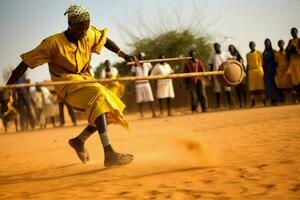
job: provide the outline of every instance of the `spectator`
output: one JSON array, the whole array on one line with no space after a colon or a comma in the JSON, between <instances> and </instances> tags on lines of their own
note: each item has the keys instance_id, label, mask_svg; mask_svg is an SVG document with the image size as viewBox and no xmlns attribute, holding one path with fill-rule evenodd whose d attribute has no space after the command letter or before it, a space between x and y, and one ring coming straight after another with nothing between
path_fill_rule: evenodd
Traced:
<instances>
[{"instance_id":1,"label":"spectator","mask_svg":"<svg viewBox=\"0 0 300 200\"><path fill-rule=\"evenodd\" d=\"M237 95L239 103L240 108L248 106L247 105L247 95L246 86L245 77L244 77L241 83L237 86L235 88ZM244 66L244 62L242 57L239 52L234 45L229 45L229 49L228 49L233 59L241 63L244 71L244 75L246 70Z\"/></svg>"},{"instance_id":2,"label":"spectator","mask_svg":"<svg viewBox=\"0 0 300 200\"><path fill-rule=\"evenodd\" d=\"M42 100L42 107L40 115L40 124L41 128L46 128L47 122L47 118L50 118L52 123L53 127L56 127L55 122L55 115L59 114L58 113L57 110L57 105L54 104L54 100L52 95L48 89L49 88L37 86L36 87L37 92L41 94Z\"/></svg>"},{"instance_id":3,"label":"spectator","mask_svg":"<svg viewBox=\"0 0 300 200\"><path fill-rule=\"evenodd\" d=\"M210 66L210 71L218 71L219 68L223 62L227 61L230 57L229 55L224 52L221 51L221 45L218 43L214 43L214 52L210 57L208 61L208 63ZM228 107L231 108L232 106L231 93L231 88L229 87L224 87L220 84L216 76L214 76L213 79L213 89L215 93L216 97L217 108L220 108L221 106L220 101L221 99L221 95L222 89L223 87L225 92L227 99Z\"/></svg>"},{"instance_id":4,"label":"spectator","mask_svg":"<svg viewBox=\"0 0 300 200\"><path fill-rule=\"evenodd\" d=\"M293 87L293 83L291 78L291 74L288 74L287 72L289 63L288 62L286 50L284 48L284 42L283 40L279 40L278 43L279 50L277 51L275 51L276 71L276 78L277 86L281 92L283 99L284 103L286 99L285 97L285 93L291 93L295 102L297 102L296 94L294 92Z\"/></svg>"},{"instance_id":5,"label":"spectator","mask_svg":"<svg viewBox=\"0 0 300 200\"><path fill-rule=\"evenodd\" d=\"M31 108L29 97L28 90L24 88L19 88L17 89L16 90L16 96L17 102L16 102L18 110L20 117L20 123L21 131L25 131L27 129L26 124L29 122L31 129L35 129L35 122L33 114ZM27 83L25 76L21 76L16 82L16 84L23 84Z\"/></svg>"},{"instance_id":6,"label":"spectator","mask_svg":"<svg viewBox=\"0 0 300 200\"><path fill-rule=\"evenodd\" d=\"M298 38L298 29L296 28L292 28L291 30L291 34L293 38L293 39L290 40L288 45L286 49L288 55L289 63L289 68L287 73L291 75L293 84L298 96L298 101L300 101L300 38Z\"/></svg>"},{"instance_id":7,"label":"spectator","mask_svg":"<svg viewBox=\"0 0 300 200\"><path fill-rule=\"evenodd\" d=\"M167 104L168 116L172 116L173 115L171 112L171 98L174 98L175 96L174 91L173 84L171 79L164 79L160 80L157 80L157 97L159 101L160 113L161 117L163 114L163 101L166 100ZM173 73L175 73L174 72L170 66L170 65L163 61L159 63L155 65L155 66L151 73L152 77L154 75L169 75ZM165 57L164 55L160 55L159 57L160 59L164 59Z\"/></svg>"},{"instance_id":8,"label":"spectator","mask_svg":"<svg viewBox=\"0 0 300 200\"><path fill-rule=\"evenodd\" d=\"M275 59L275 55L274 50L273 50L271 41L268 39L266 39L264 43L265 45L265 49L263 53L263 63L264 75L265 87L266 97L271 100L271 104L274 105L278 105L282 102L282 98L281 97L280 92L277 87L275 81L276 66Z\"/></svg>"},{"instance_id":9,"label":"spectator","mask_svg":"<svg viewBox=\"0 0 300 200\"><path fill-rule=\"evenodd\" d=\"M250 96L250 98L252 102L251 107L254 107L256 103L255 100L256 96L261 96L264 105L266 104L265 100L264 89L264 75L262 63L262 54L261 52L256 50L255 47L256 45L252 40L249 44L249 46L251 51L247 54L247 74L246 72L247 79L248 89Z\"/></svg>"},{"instance_id":10,"label":"spectator","mask_svg":"<svg viewBox=\"0 0 300 200\"><path fill-rule=\"evenodd\" d=\"M198 112L197 109L198 104L200 103L202 111L202 112L206 112L207 110L206 106L207 102L205 87L206 82L205 84L206 79L203 77L195 77L191 78L186 78L186 88L190 91L191 99L191 109L193 113ZM184 67L184 72L187 73L200 72L204 72L205 70L203 62L199 59L197 58L196 51L192 49L189 53L189 56L193 58L191 60L187 60Z\"/></svg>"},{"instance_id":11,"label":"spectator","mask_svg":"<svg viewBox=\"0 0 300 200\"><path fill-rule=\"evenodd\" d=\"M154 100L152 92L151 86L148 80L137 80L139 81L135 81L136 95L136 101L139 106L140 113L142 119L144 115L143 112L143 103L148 103L152 113L152 117L157 117L154 110ZM141 64L132 66L131 70L137 78L138 77L144 77L149 76L150 71L152 67L151 63L143 63ZM145 55L144 53L139 53L138 58L139 60L143 60Z\"/></svg>"},{"instance_id":12,"label":"spectator","mask_svg":"<svg viewBox=\"0 0 300 200\"><path fill-rule=\"evenodd\" d=\"M118 72L117 68L112 66L109 60L106 60L104 64L105 64L105 66L102 70L100 76L100 78L114 79L118 77ZM125 90L124 85L123 85L118 81L114 81L110 82L105 82L102 84L106 87L120 98L124 95Z\"/></svg>"}]
</instances>

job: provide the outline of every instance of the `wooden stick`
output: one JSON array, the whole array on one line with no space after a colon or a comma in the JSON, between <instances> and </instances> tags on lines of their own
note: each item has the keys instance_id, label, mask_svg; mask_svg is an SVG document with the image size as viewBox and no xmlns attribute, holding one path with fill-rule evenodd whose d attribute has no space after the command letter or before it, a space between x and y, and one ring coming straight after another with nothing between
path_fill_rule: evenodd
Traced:
<instances>
[{"instance_id":1,"label":"wooden stick","mask_svg":"<svg viewBox=\"0 0 300 200\"><path fill-rule=\"evenodd\" d=\"M159 59L155 59L143 60L139 61L140 64L145 63L149 63L160 62L164 62L162 61L167 62L175 61L184 60L188 60L193 58L191 57L180 57L182 58L178 57L180 58L169 58ZM126 65L133 65L137 63L134 62L127 62Z\"/></svg>"},{"instance_id":2,"label":"wooden stick","mask_svg":"<svg viewBox=\"0 0 300 200\"><path fill-rule=\"evenodd\" d=\"M77 80L71 81L57 81L53 82L35 83L30 84L28 83L24 84L20 84L2 85L1 84L0 89L11 88L23 88L39 86L45 86L66 85L74 84L89 83L97 83L95 82L103 83L117 81L130 81L147 80L151 80L170 79L183 78L200 77L215 76L224 75L224 71L211 71L209 72L204 72L186 73L182 73L167 75L145 76L147 77L134 77L136 76L123 77L112 79L101 79L87 80L83 80L75 81Z\"/></svg>"}]
</instances>

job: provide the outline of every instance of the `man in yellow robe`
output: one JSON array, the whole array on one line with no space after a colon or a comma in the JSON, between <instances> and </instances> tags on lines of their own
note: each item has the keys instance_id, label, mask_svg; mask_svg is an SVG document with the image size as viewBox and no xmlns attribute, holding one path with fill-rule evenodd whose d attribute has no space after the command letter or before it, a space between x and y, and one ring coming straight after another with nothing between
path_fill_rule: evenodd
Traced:
<instances>
[{"instance_id":1,"label":"man in yellow robe","mask_svg":"<svg viewBox=\"0 0 300 200\"><path fill-rule=\"evenodd\" d=\"M293 84L298 96L298 101L300 101L300 38L298 38L298 32L297 28L292 28L291 30L291 34L293 38L293 39L290 40L288 45L286 49L288 55L289 63L289 68L287 72L287 73L291 75Z\"/></svg>"},{"instance_id":2,"label":"man in yellow robe","mask_svg":"<svg viewBox=\"0 0 300 200\"><path fill-rule=\"evenodd\" d=\"M247 60L247 80L248 88L251 100L252 100L252 107L255 106L255 96L260 95L262 96L265 105L264 86L264 76L262 62L262 54L260 51L256 50L255 49L256 44L252 41L248 44L251 50L246 56Z\"/></svg>"},{"instance_id":3,"label":"man in yellow robe","mask_svg":"<svg viewBox=\"0 0 300 200\"><path fill-rule=\"evenodd\" d=\"M31 51L21 55L22 61L13 72L7 84L13 84L28 68L32 69L43 64L48 63L52 81L94 80L89 71L91 58L91 53L95 53L100 54L102 48L105 47L127 61L133 61L133 58L124 53L113 41L106 37L108 30L106 29L100 30L90 24L90 16L88 10L83 6L71 5L64 14L68 16L68 30L51 36L43 40L40 45ZM98 83L84 83L82 84L55 85L55 89L59 98L76 110L84 112L88 120L89 124L77 137L69 140L69 144L76 152L83 163L89 161L89 155L84 146L85 141L90 135L98 130L105 155L104 166L117 166L129 164L133 159L132 154L124 154L114 151L109 141L107 130L107 124L112 123L117 123L128 129L128 123L123 117L122 113L125 107L123 103L118 97L105 87Z\"/></svg>"}]
</instances>

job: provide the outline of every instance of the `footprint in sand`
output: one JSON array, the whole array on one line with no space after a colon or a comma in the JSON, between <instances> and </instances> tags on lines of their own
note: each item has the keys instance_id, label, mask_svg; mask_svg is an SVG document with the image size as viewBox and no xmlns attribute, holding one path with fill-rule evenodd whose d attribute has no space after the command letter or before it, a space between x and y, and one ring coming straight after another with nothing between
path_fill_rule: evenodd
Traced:
<instances>
[{"instance_id":1,"label":"footprint in sand","mask_svg":"<svg viewBox=\"0 0 300 200\"><path fill-rule=\"evenodd\" d=\"M296 163L296 161L288 159L283 159L285 160L281 160L277 163L282 164L292 164Z\"/></svg>"},{"instance_id":2,"label":"footprint in sand","mask_svg":"<svg viewBox=\"0 0 300 200\"><path fill-rule=\"evenodd\" d=\"M268 166L267 164L262 164L255 166L257 168L261 170Z\"/></svg>"},{"instance_id":3,"label":"footprint in sand","mask_svg":"<svg viewBox=\"0 0 300 200\"><path fill-rule=\"evenodd\" d=\"M131 191L124 191L117 194L120 196L122 196L132 193Z\"/></svg>"},{"instance_id":4,"label":"footprint in sand","mask_svg":"<svg viewBox=\"0 0 300 200\"><path fill-rule=\"evenodd\" d=\"M294 185L290 190L294 192L296 192L300 191L300 183L298 183Z\"/></svg>"},{"instance_id":5,"label":"footprint in sand","mask_svg":"<svg viewBox=\"0 0 300 200\"><path fill-rule=\"evenodd\" d=\"M176 149L180 150L181 147L181 152L185 154L184 155L182 158L186 164L200 166L198 165L205 166L213 166L214 164L211 159L206 152L203 145L198 141L194 138L176 138L176 143L179 144L178 148Z\"/></svg>"}]
</instances>

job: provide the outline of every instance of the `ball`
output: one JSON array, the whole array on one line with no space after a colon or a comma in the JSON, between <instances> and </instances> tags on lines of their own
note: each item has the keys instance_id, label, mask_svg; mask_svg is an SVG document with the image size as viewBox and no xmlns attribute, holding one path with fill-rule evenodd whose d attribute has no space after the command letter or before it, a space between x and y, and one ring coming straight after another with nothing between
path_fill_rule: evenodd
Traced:
<instances>
[{"instance_id":1,"label":"ball","mask_svg":"<svg viewBox=\"0 0 300 200\"><path fill-rule=\"evenodd\" d=\"M219 67L219 71L224 71L224 72L223 76L218 76L218 79L220 83L224 86L228 86L233 87L239 85L242 81L245 75L244 72L243 67L241 63L235 60L229 60L222 63L223 64Z\"/></svg>"}]
</instances>

